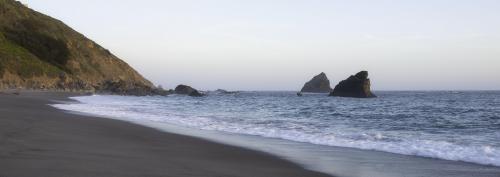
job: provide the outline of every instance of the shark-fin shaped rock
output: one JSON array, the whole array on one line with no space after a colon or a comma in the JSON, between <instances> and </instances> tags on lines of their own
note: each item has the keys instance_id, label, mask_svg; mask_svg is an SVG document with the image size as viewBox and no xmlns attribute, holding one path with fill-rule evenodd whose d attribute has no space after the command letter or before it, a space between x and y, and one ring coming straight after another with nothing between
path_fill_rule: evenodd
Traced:
<instances>
[{"instance_id":1,"label":"shark-fin shaped rock","mask_svg":"<svg viewBox=\"0 0 500 177\"><path fill-rule=\"evenodd\" d=\"M301 90L301 92L320 93L329 93L333 90L332 89L330 85L330 82L325 73L323 72L318 75L313 77L311 80L306 83L305 84Z\"/></svg>"}]
</instances>

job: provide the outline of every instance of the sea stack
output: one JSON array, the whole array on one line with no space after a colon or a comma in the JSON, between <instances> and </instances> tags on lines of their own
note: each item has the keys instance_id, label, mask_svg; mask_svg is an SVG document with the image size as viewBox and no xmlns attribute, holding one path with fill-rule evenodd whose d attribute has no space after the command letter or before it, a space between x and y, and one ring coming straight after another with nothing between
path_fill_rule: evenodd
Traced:
<instances>
[{"instance_id":1,"label":"sea stack","mask_svg":"<svg viewBox=\"0 0 500 177\"><path fill-rule=\"evenodd\" d=\"M330 85L330 82L325 73L323 72L318 75L312 78L309 82L305 83L305 84L301 90L301 92L320 93L329 93L333 90L332 89Z\"/></svg>"},{"instance_id":2,"label":"sea stack","mask_svg":"<svg viewBox=\"0 0 500 177\"><path fill-rule=\"evenodd\" d=\"M347 79L342 81L334 88L333 92L330 93L330 96L348 97L363 98L372 98L377 96L371 92L370 85L370 80L368 77L368 72L366 71L362 71L354 75L351 76Z\"/></svg>"},{"instance_id":3,"label":"sea stack","mask_svg":"<svg viewBox=\"0 0 500 177\"><path fill-rule=\"evenodd\" d=\"M174 89L175 94L180 94L187 95L195 97L200 97L204 95L202 94L197 90L189 86L185 85L178 85L175 89L175 91Z\"/></svg>"}]
</instances>

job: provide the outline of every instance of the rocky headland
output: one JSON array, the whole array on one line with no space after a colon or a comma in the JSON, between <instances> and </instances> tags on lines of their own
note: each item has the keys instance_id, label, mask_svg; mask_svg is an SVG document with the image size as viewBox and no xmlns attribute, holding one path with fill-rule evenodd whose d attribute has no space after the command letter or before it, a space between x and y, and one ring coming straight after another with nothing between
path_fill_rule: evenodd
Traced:
<instances>
[{"instance_id":1,"label":"rocky headland","mask_svg":"<svg viewBox=\"0 0 500 177\"><path fill-rule=\"evenodd\" d=\"M115 94L140 95L148 95L167 94L168 92L156 87L126 63L98 44L79 33L58 20L33 10L14 0L0 0L0 89L28 89L43 90L76 91L108 92Z\"/></svg>"}]
</instances>

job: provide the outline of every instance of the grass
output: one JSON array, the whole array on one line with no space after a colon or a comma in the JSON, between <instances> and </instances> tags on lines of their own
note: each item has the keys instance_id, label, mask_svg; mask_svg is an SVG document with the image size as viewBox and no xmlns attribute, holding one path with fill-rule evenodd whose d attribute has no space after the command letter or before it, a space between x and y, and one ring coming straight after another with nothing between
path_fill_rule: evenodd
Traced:
<instances>
[{"instance_id":1,"label":"grass","mask_svg":"<svg viewBox=\"0 0 500 177\"><path fill-rule=\"evenodd\" d=\"M50 17L35 13L21 5L19 2L11 0L0 0L0 77L7 71L17 74L22 78L30 78L34 76L39 76L46 75L52 77L58 76L62 72L70 73L66 65L70 57L70 51L67 46L64 36L57 30L59 21L50 19Z\"/></svg>"},{"instance_id":2,"label":"grass","mask_svg":"<svg viewBox=\"0 0 500 177\"><path fill-rule=\"evenodd\" d=\"M9 71L17 74L23 78L30 78L34 76L38 76L45 75L51 77L55 77L59 75L62 71L61 69L50 64L40 59L35 55L26 49L6 39L2 32L0 32L0 74L3 75L5 71Z\"/></svg>"},{"instance_id":3,"label":"grass","mask_svg":"<svg viewBox=\"0 0 500 177\"><path fill-rule=\"evenodd\" d=\"M72 29L59 20L50 17L27 8L18 1L14 0L0 0L0 79L6 71L14 75L18 75L21 80L28 82L34 77L43 77L47 76L51 78L59 77L61 73L65 73L72 80L77 80L94 85L111 78L122 80L132 83L139 82L149 84L148 80L142 80L140 75L137 75L136 72L125 63L114 56L107 50L91 41L81 34ZM87 46L92 42L94 47Z\"/></svg>"},{"instance_id":4,"label":"grass","mask_svg":"<svg viewBox=\"0 0 500 177\"><path fill-rule=\"evenodd\" d=\"M37 31L44 28L44 24L36 20L30 19L26 19L19 21L19 25L13 28L4 28L4 35L7 40L12 42L24 48L42 60L52 64L60 68L61 69L66 70L65 65L69 59L70 53L64 41L60 39L55 38L47 34Z\"/></svg>"}]
</instances>

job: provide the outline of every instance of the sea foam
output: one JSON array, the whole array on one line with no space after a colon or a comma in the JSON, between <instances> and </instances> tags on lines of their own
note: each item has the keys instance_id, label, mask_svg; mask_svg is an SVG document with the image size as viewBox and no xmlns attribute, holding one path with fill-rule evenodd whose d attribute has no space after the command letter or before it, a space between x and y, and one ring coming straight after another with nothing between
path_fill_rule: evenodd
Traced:
<instances>
[{"instance_id":1,"label":"sea foam","mask_svg":"<svg viewBox=\"0 0 500 177\"><path fill-rule=\"evenodd\" d=\"M490 165L500 166L499 121L488 117L498 116L499 100L486 98L483 93L473 93L459 97L444 93L430 93L435 95L423 98L419 93L393 93L381 94L381 98L367 100L323 97L322 94L298 98L287 92L245 92L233 95L210 95L204 98L195 98L180 96L158 97L100 96L73 97L79 102L67 104L53 104L57 108L129 120L138 120L170 124L197 129L241 134L282 139L319 145L346 147L395 153Z\"/></svg>"}]
</instances>

